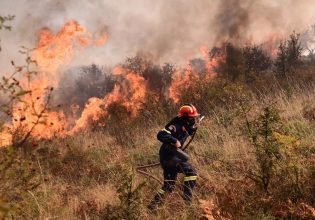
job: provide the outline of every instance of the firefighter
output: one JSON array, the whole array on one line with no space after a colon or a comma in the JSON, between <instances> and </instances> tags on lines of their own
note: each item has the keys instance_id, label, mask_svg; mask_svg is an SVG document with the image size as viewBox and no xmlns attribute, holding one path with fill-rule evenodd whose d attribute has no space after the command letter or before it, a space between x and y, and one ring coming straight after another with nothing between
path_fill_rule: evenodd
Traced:
<instances>
[{"instance_id":1,"label":"firefighter","mask_svg":"<svg viewBox=\"0 0 315 220\"><path fill-rule=\"evenodd\" d=\"M154 197L148 207L150 210L154 210L163 203L163 199L166 193L172 192L175 186L175 183L178 173L182 173L185 175L183 187L183 199L188 203L190 203L192 199L192 191L196 183L197 175L195 170L190 163L188 163L186 158L179 154L180 150L187 138L195 132L197 128L197 124L196 123L197 119L200 115L195 107L191 104L186 104L181 106L179 110L178 115L169 122L165 127L165 128L158 132L157 139L162 142L162 145L159 152L161 166L163 167L164 184Z\"/></svg>"}]
</instances>

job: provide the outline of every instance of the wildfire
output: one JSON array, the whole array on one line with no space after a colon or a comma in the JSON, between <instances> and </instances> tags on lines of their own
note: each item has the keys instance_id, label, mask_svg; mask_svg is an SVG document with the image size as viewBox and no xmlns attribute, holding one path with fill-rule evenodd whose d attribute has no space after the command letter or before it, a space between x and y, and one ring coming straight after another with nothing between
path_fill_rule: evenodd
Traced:
<instances>
[{"instance_id":1,"label":"wildfire","mask_svg":"<svg viewBox=\"0 0 315 220\"><path fill-rule=\"evenodd\" d=\"M2 146L6 146L10 144L11 142L12 144L12 137L10 129L10 127L4 126L6 127L2 127L2 130L0 134L0 147Z\"/></svg>"},{"instance_id":2,"label":"wildfire","mask_svg":"<svg viewBox=\"0 0 315 220\"><path fill-rule=\"evenodd\" d=\"M225 56L223 53L219 54L216 54L211 57L210 56L210 51L208 47L207 46L203 46L201 47L200 48L200 52L202 53L203 57L206 62L207 73L206 76L206 80L210 80L217 76L217 73L215 69L218 67L220 62L223 62L224 58L225 60Z\"/></svg>"},{"instance_id":3,"label":"wildfire","mask_svg":"<svg viewBox=\"0 0 315 220\"><path fill-rule=\"evenodd\" d=\"M270 54L272 58L274 58L276 57L278 52L278 48L279 42L284 40L285 38L285 36L283 35L270 35L265 39L263 45L265 49L266 47L266 51Z\"/></svg>"},{"instance_id":4,"label":"wildfire","mask_svg":"<svg viewBox=\"0 0 315 220\"><path fill-rule=\"evenodd\" d=\"M91 122L96 123L104 122L101 118L110 118L110 108L114 103L124 107L131 117L137 116L143 105L148 91L148 84L144 77L135 72L120 66L114 67L113 74L115 80L115 84L113 90L102 98L92 97L88 100L79 118L80 106L76 103L69 103L69 109L70 115L66 115L63 111L54 111L49 107L48 102L50 98L50 93L58 86L63 68L69 65L75 55L82 52L85 48L104 45L108 39L108 33L103 33L96 35L91 33L76 21L72 20L64 25L56 34L47 28L40 31L38 45L32 52L29 60L36 62L38 71L34 78L27 72L25 76L19 83L25 91L29 91L28 94L24 95L21 102L17 102L13 107L12 118L12 123L5 125L6 129L1 133L0 145L6 145L12 141L11 133L17 130L30 131L32 136L39 139L50 139L56 136L62 136L71 135L88 127ZM217 68L221 62L225 60L225 52L222 48L217 51L210 51L207 46L203 46L199 48L203 57L200 69L194 67L192 63L188 64L183 68L178 68L172 76L172 81L168 91L169 98L176 103L179 102L183 91L191 86L198 81L209 81L217 76ZM267 40L267 47L274 49L274 42L280 38L274 37Z\"/></svg>"},{"instance_id":5,"label":"wildfire","mask_svg":"<svg viewBox=\"0 0 315 220\"><path fill-rule=\"evenodd\" d=\"M101 37L97 39L96 39L94 44L96 45L94 46L102 46L108 39L109 37L106 33L101 35L103 36Z\"/></svg>"},{"instance_id":6,"label":"wildfire","mask_svg":"<svg viewBox=\"0 0 315 220\"><path fill-rule=\"evenodd\" d=\"M212 80L217 74L215 70L215 69L224 58L224 56L223 55L219 55L211 57L210 56L209 50L207 46L201 46L200 51L203 56L205 61L206 61L206 73L203 75L193 70L190 65L186 65L186 66L183 70L179 69L173 74L172 79L172 83L169 89L169 97L176 103L178 103L180 99L182 91L189 87L194 83L199 80L208 81Z\"/></svg>"},{"instance_id":7,"label":"wildfire","mask_svg":"<svg viewBox=\"0 0 315 220\"><path fill-rule=\"evenodd\" d=\"M54 34L50 29L43 29L40 31L38 45L32 52L29 60L36 62L38 71L34 80L27 71L26 77L21 79L20 84L25 91L32 91L24 96L22 102L17 102L12 109L12 124L7 126L13 131L18 130L31 131L32 136L36 138L44 138L49 139L56 135L62 136L67 134L67 129L69 125L69 120L62 111L58 112L52 111L48 108L49 95L53 89L57 87L60 80L60 68L69 64L76 52L80 52L89 46L102 46L107 40L109 35L105 34L97 38L90 33L81 25L77 21L71 20L64 25L58 33ZM1 133L2 141L1 146L11 142L12 137L7 133Z\"/></svg>"},{"instance_id":8,"label":"wildfire","mask_svg":"<svg viewBox=\"0 0 315 220\"><path fill-rule=\"evenodd\" d=\"M108 109L109 106L114 103L118 103L126 108L127 111L131 113L131 116L136 116L142 105L147 92L147 88L145 79L141 76L134 72L128 70L121 67L116 67L114 70L114 75L120 78L117 83L116 83L112 92L106 95L103 99L95 98L96 97L90 98L84 109L80 118L76 122L75 127L68 134L72 134L82 129L87 127L90 121L94 121L96 122L103 116L109 116Z\"/></svg>"},{"instance_id":9,"label":"wildfire","mask_svg":"<svg viewBox=\"0 0 315 220\"><path fill-rule=\"evenodd\" d=\"M93 39L95 38L91 33L87 32L86 28L81 25L75 20L71 20L64 25L59 32L55 34L48 29L42 29L40 32L38 45L32 54L32 58L36 61L41 72L47 73L52 76L49 80L55 80L55 82L58 82L58 75L60 74L59 67L69 64L72 59L75 52L78 52L74 49L83 49L87 47L92 45L101 46L107 41L109 35L104 34L99 38L95 40Z\"/></svg>"},{"instance_id":10,"label":"wildfire","mask_svg":"<svg viewBox=\"0 0 315 220\"><path fill-rule=\"evenodd\" d=\"M194 72L188 64L185 69L182 71L183 70L178 70L173 74L172 79L172 83L169 89L169 96L175 103L179 102L179 98L181 97L181 91L184 89L188 88L190 84L190 82L198 80L199 76L199 75Z\"/></svg>"}]
</instances>

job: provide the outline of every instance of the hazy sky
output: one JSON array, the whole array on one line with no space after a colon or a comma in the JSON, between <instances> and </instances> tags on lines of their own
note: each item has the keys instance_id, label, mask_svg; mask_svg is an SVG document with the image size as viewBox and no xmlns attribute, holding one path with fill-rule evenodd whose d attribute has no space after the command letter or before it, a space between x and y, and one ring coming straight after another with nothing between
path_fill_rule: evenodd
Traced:
<instances>
[{"instance_id":1,"label":"hazy sky","mask_svg":"<svg viewBox=\"0 0 315 220\"><path fill-rule=\"evenodd\" d=\"M0 15L12 14L17 16L11 23L14 29L10 32L0 31L0 37L2 41L2 51L0 55L0 61L1 71L7 71L10 60L21 61L21 57L17 52L20 46L35 47L39 29L46 27L56 32L67 20L74 19L87 28L90 32L109 31L109 41L103 46L99 48L94 47L75 57L72 65L96 63L102 65L113 65L125 59L138 53L149 53L155 61L160 62L170 61L181 64L195 56L201 56L199 48L204 45L211 47L220 41L230 39L235 42L240 43L250 40L259 43L267 39L272 35L287 35L294 30L298 32L303 30L315 22L315 0L191 0L93 0L0 0Z\"/></svg>"}]
</instances>

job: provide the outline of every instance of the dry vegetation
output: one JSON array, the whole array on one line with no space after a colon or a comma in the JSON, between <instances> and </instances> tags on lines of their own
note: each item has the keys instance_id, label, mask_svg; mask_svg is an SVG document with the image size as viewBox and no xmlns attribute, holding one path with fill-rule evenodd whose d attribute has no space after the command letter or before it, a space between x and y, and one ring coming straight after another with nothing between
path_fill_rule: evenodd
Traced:
<instances>
[{"instance_id":1,"label":"dry vegetation","mask_svg":"<svg viewBox=\"0 0 315 220\"><path fill-rule=\"evenodd\" d=\"M35 190L21 183L21 195L18 191L15 198L11 193L16 189L1 189L6 196L6 200L15 210L6 217L13 216L19 219L47 218L68 219L196 219L206 215L208 219L243 218L276 218L307 219L314 218L314 159L314 110L315 92L313 87L300 91L295 91L289 96L282 90L273 95L267 95L260 99L252 98L246 104L246 108L244 102L228 109L223 108L211 109L211 113L201 127L195 140L188 151L199 174L194 203L190 208L181 201L180 192L181 177L176 192L168 197L165 205L154 215L148 213L145 207L158 187L158 183L135 173L135 166L157 161L159 144L155 137L157 131L162 127L164 123L152 125L143 123L141 127L131 132L136 140L129 145L120 145L113 136L102 130L84 133L68 138L39 142L32 151L35 158L25 159L30 162L36 174L32 176L33 181L40 184ZM279 115L279 121L270 127L270 137L272 144L270 160L272 164L268 171L260 167L259 159L270 154L264 151L258 154L248 136L245 113L249 121L258 120L256 126L264 122L257 118L259 114L265 115L263 109L267 107L279 109L271 113ZM161 168L152 168L151 172L161 178ZM262 178L268 175L268 187L262 185ZM260 140L262 149L268 145L264 140ZM17 180L11 180L12 184Z\"/></svg>"},{"instance_id":2,"label":"dry vegetation","mask_svg":"<svg viewBox=\"0 0 315 220\"><path fill-rule=\"evenodd\" d=\"M266 57L257 46L243 49L227 46L227 58L218 71L220 75L211 81L198 81L182 91L181 103L192 102L206 115L206 119L199 129L194 142L188 149L192 163L198 171L198 180L193 204L189 206L185 205L181 198L181 187L182 177L178 178L176 192L168 196L164 206L155 213L149 213L146 206L159 187L158 183L151 179L136 173L136 166L157 162L160 143L154 137L172 115L176 114L177 105L161 97L158 102L148 97L138 117L130 118L128 112L118 104L110 106L111 119L105 118L106 126L91 125L92 129L64 138L57 137L51 140L34 140L30 137L21 145L1 148L0 211L3 219L280 219L314 219L315 171L315 110L314 63L306 62L300 64L301 56L291 57L290 45L297 35L291 35L291 41L281 45L282 51L274 65ZM131 68L143 60L131 59L126 62L126 68ZM153 168L148 171L161 179L161 168ZM149 79L155 72L151 64L145 64L151 66L144 71ZM247 62L258 54L266 66L258 65L259 61ZM157 94L163 93L157 90Z\"/></svg>"}]
</instances>

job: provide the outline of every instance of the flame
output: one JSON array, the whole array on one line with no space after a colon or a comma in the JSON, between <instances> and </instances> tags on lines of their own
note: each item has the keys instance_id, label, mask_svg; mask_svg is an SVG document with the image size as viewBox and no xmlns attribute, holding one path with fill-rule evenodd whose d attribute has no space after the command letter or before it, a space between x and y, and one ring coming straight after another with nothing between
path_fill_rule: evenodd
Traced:
<instances>
[{"instance_id":1,"label":"flame","mask_svg":"<svg viewBox=\"0 0 315 220\"><path fill-rule=\"evenodd\" d=\"M199 49L202 55L205 60L208 60L209 54L209 49L207 45L201 45Z\"/></svg>"},{"instance_id":2,"label":"flame","mask_svg":"<svg viewBox=\"0 0 315 220\"><path fill-rule=\"evenodd\" d=\"M118 104L122 106L127 110L131 117L136 117L141 109L146 98L148 88L146 80L139 74L121 66L117 66L113 71L113 75L116 80L113 90L102 98L93 97L88 100L80 116L78 116L80 107L75 103L70 103L70 111L72 115L66 116L63 111L54 111L49 108L47 104L52 89L58 86L63 68L69 65L75 55L81 52L88 47L94 47L103 45L107 42L109 37L107 33L103 33L96 35L91 33L84 27L76 21L72 20L68 22L56 33L46 28L39 31L39 39L37 47L31 52L31 60L36 60L38 71L36 78L28 77L30 76L27 72L20 83L24 90L31 92L23 97L23 102L19 102L13 106L12 121L1 134L0 145L6 145L12 141L11 132L22 128L26 131L31 131L32 136L39 139L43 138L50 139L56 136L62 136L71 135L87 128L91 122L95 123L99 123L103 117L107 118L111 117L109 107L113 104ZM225 60L224 50L216 54L212 54L207 46L201 46L200 51L206 64L205 73L199 73L196 69L189 65L177 69L172 76L172 81L168 91L169 98L175 103L179 102L183 91L193 85L198 81L209 81L217 76L217 68L221 62ZM266 42L266 46L276 53L275 46L276 42L280 39L279 36L271 36Z\"/></svg>"},{"instance_id":3,"label":"flame","mask_svg":"<svg viewBox=\"0 0 315 220\"><path fill-rule=\"evenodd\" d=\"M180 99L182 90L188 88L192 80L193 81L198 80L199 76L193 71L189 65L187 65L185 69L183 71L179 70L175 71L175 72L172 77L172 83L169 89L169 97L176 103L178 103Z\"/></svg>"},{"instance_id":4,"label":"flame","mask_svg":"<svg viewBox=\"0 0 315 220\"><path fill-rule=\"evenodd\" d=\"M225 58L224 54L220 54L212 57L210 57L210 51L208 47L206 46L201 46L200 49L200 51L202 54L206 63L207 72L206 77L207 80L210 80L217 76L217 73L215 69L219 66L219 63L223 61Z\"/></svg>"},{"instance_id":5,"label":"flame","mask_svg":"<svg viewBox=\"0 0 315 220\"><path fill-rule=\"evenodd\" d=\"M37 47L31 52L31 59L37 63L37 70L36 79L33 79L28 72L21 80L20 84L25 91L32 91L23 97L23 101L15 104L12 109L12 123L7 125L13 131L22 128L26 131L32 131L32 136L36 138L44 138L49 139L57 135L62 136L66 135L69 124L69 120L62 111L58 112L52 111L48 108L47 101L53 88L58 86L60 79L61 67L68 65L71 61L76 52L80 52L85 48L89 46L101 46L107 41L108 35L104 34L97 39L76 21L72 20L68 22L55 34L50 30L46 28L41 30L39 34L39 39ZM5 144L11 143L12 137L6 132ZM4 137L4 134L1 133L1 137ZM0 145L3 145L4 140Z\"/></svg>"},{"instance_id":6,"label":"flame","mask_svg":"<svg viewBox=\"0 0 315 220\"><path fill-rule=\"evenodd\" d=\"M106 34L102 34L103 36L97 39L96 39L94 44L97 46L101 46L106 43L109 37L108 34L104 33Z\"/></svg>"},{"instance_id":7,"label":"flame","mask_svg":"<svg viewBox=\"0 0 315 220\"><path fill-rule=\"evenodd\" d=\"M88 127L91 121L97 122L101 117L109 117L108 107L114 103L118 103L126 108L132 117L136 116L141 108L147 92L146 80L138 74L118 66L114 70L114 74L117 78L117 81L112 92L108 94L102 99L94 97L89 99L80 117L74 123L74 127L71 129L71 117L67 118L63 112L51 111L47 106L47 100L52 87L57 87L60 79L60 68L70 63L76 51L81 50L89 46L99 46L104 44L108 39L108 34L102 34L101 37L94 37L82 26L77 22L72 20L66 23L62 29L56 35L47 29L41 30L37 48L32 53L31 60L35 60L38 66L39 73L36 77L36 79L26 78L22 81L23 88L32 92L23 98L23 102L18 102L13 109L13 114L12 129L22 128L28 131L32 131L32 136L39 139L41 138L50 139L56 135L60 136L71 135L79 131ZM78 112L78 107L75 103L70 106L74 116ZM7 141L0 144L9 144L11 136L8 134Z\"/></svg>"},{"instance_id":8,"label":"flame","mask_svg":"<svg viewBox=\"0 0 315 220\"><path fill-rule=\"evenodd\" d=\"M206 74L203 76L196 72L188 65L182 70L180 69L176 70L172 77L172 82L168 92L169 92L169 97L173 102L178 103L180 100L181 95L182 91L188 88L199 80L205 81L209 81L213 79L213 78L217 76L216 69L221 61L224 59L224 56L222 55L215 56L210 58L209 53L210 52L207 46L201 46L200 51L203 56L205 61L206 61Z\"/></svg>"},{"instance_id":9,"label":"flame","mask_svg":"<svg viewBox=\"0 0 315 220\"><path fill-rule=\"evenodd\" d=\"M75 127L68 134L72 134L81 130L88 127L90 121L97 122L101 117L105 116L109 116L108 107L114 103L118 103L125 107L128 112L130 112L132 117L136 116L141 108L147 92L147 87L145 79L137 73L133 72L118 66L114 70L114 75L121 78L118 83L116 83L112 92L106 95L103 99L95 98L96 97L90 98L83 111L80 118L76 122Z\"/></svg>"},{"instance_id":10,"label":"flame","mask_svg":"<svg viewBox=\"0 0 315 220\"><path fill-rule=\"evenodd\" d=\"M10 130L10 127L6 126L5 126L3 127L2 128L2 129L0 133L0 147L3 146L7 146L11 144L12 142L12 134Z\"/></svg>"},{"instance_id":11,"label":"flame","mask_svg":"<svg viewBox=\"0 0 315 220\"><path fill-rule=\"evenodd\" d=\"M88 127L91 122L98 123L102 117L106 117L110 118L109 108L112 104L117 103L125 108L129 112L131 117L137 116L143 105L147 94L147 82L141 75L120 66L116 67L113 72L116 82L113 90L102 98L93 97L88 100L80 117L75 117L78 113L79 107L76 103L71 103L69 111L73 112L71 116L66 116L63 111L53 111L48 107L47 102L53 87L55 88L59 85L61 69L69 64L75 55L90 46L102 46L108 39L108 35L104 32L97 37L90 33L81 25L77 21L71 20L64 25L56 34L47 28L40 31L38 46L32 52L31 59L36 61L38 68L38 73L34 79L26 74L21 83L22 87L27 91L32 91L23 97L23 102L18 102L13 108L11 129L13 131L22 128L26 131L31 131L32 136L39 139L43 138L50 139L56 136L62 136L71 135ZM176 70L172 77L172 83L169 89L169 96L174 102L178 102L181 96L181 91L189 87L192 82L199 80L211 80L215 75L215 68L218 64L218 57L210 59L208 47L202 47L201 50L205 58L207 70L205 76L201 76L188 65L183 69ZM10 143L10 135L6 135L6 143Z\"/></svg>"},{"instance_id":12,"label":"flame","mask_svg":"<svg viewBox=\"0 0 315 220\"><path fill-rule=\"evenodd\" d=\"M105 104L103 99L93 97L89 99L82 113L80 118L76 121L75 127L68 133L71 134L72 134L79 131L80 130L87 127L88 126L90 121L95 121L99 120L102 115L107 115L107 113L104 108L103 110L103 105Z\"/></svg>"},{"instance_id":13,"label":"flame","mask_svg":"<svg viewBox=\"0 0 315 220\"><path fill-rule=\"evenodd\" d=\"M69 63L72 59L75 47L79 46L86 47L90 45L92 41L92 37L90 33L88 33L84 27L80 25L77 21L71 20L64 25L58 33L54 34L48 29L44 29L40 31L39 43L37 47L32 54L32 57L37 63L41 72L47 72L55 77L52 78L58 82L58 77L56 77L59 73L58 69L61 65L65 65Z\"/></svg>"},{"instance_id":14,"label":"flame","mask_svg":"<svg viewBox=\"0 0 315 220\"><path fill-rule=\"evenodd\" d=\"M273 58L277 57L278 52L278 48L280 41L284 41L285 40L285 36L283 35L278 34L278 35L273 34L271 35L266 37L263 44L264 48L266 48L266 50L271 56Z\"/></svg>"}]
</instances>

